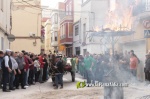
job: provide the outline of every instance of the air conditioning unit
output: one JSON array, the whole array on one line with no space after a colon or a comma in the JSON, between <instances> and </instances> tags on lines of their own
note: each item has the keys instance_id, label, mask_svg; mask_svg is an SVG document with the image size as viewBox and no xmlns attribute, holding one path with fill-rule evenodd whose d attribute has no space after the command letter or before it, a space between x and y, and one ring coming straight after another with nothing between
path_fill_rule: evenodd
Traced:
<instances>
[{"instance_id":1,"label":"air conditioning unit","mask_svg":"<svg viewBox=\"0 0 150 99\"><path fill-rule=\"evenodd\" d=\"M35 37L35 33L29 33L30 38L31 37Z\"/></svg>"}]
</instances>

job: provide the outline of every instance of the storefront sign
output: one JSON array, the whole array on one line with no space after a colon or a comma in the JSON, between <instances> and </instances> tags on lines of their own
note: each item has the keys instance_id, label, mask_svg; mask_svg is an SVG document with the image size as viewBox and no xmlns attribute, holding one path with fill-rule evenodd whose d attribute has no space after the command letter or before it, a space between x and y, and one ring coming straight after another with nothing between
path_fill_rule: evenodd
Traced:
<instances>
[{"instance_id":1,"label":"storefront sign","mask_svg":"<svg viewBox=\"0 0 150 99\"><path fill-rule=\"evenodd\" d=\"M150 38L150 30L144 30L144 37L146 38Z\"/></svg>"}]
</instances>

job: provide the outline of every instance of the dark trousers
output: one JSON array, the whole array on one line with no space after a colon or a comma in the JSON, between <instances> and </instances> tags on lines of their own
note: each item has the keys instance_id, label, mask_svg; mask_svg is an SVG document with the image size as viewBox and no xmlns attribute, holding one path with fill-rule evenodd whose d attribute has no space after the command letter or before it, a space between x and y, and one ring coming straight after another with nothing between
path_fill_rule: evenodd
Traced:
<instances>
[{"instance_id":1,"label":"dark trousers","mask_svg":"<svg viewBox=\"0 0 150 99\"><path fill-rule=\"evenodd\" d=\"M34 68L34 78L35 82L38 82L40 72L36 70L38 69L35 67Z\"/></svg>"},{"instance_id":2,"label":"dark trousers","mask_svg":"<svg viewBox=\"0 0 150 99\"><path fill-rule=\"evenodd\" d=\"M46 81L47 79L47 67L49 66L44 66L43 71L43 81Z\"/></svg>"},{"instance_id":3,"label":"dark trousers","mask_svg":"<svg viewBox=\"0 0 150 99\"><path fill-rule=\"evenodd\" d=\"M73 83L75 80L75 71L71 71L71 75Z\"/></svg>"},{"instance_id":4,"label":"dark trousers","mask_svg":"<svg viewBox=\"0 0 150 99\"><path fill-rule=\"evenodd\" d=\"M34 73L34 69L30 69L29 72L29 78L28 82L29 84L33 84Z\"/></svg>"},{"instance_id":5,"label":"dark trousers","mask_svg":"<svg viewBox=\"0 0 150 99\"><path fill-rule=\"evenodd\" d=\"M85 71L85 76L87 80L87 83L91 83L91 71L87 69Z\"/></svg>"},{"instance_id":6,"label":"dark trousers","mask_svg":"<svg viewBox=\"0 0 150 99\"><path fill-rule=\"evenodd\" d=\"M14 86L14 84L15 76L14 71L12 71L9 75L9 87L11 90Z\"/></svg>"},{"instance_id":7,"label":"dark trousers","mask_svg":"<svg viewBox=\"0 0 150 99\"><path fill-rule=\"evenodd\" d=\"M2 79L3 83L3 91L7 89L7 84L9 81L9 72L7 70L3 70L2 77L3 75L3 81Z\"/></svg>"},{"instance_id":8,"label":"dark trousers","mask_svg":"<svg viewBox=\"0 0 150 99\"><path fill-rule=\"evenodd\" d=\"M22 68L21 73L20 75L18 72L18 70L16 70L17 73L15 77L15 82L14 80L15 84L15 87L18 88L19 87L19 83L21 83L21 85L22 89L25 85L24 84L24 70Z\"/></svg>"},{"instance_id":9,"label":"dark trousers","mask_svg":"<svg viewBox=\"0 0 150 99\"><path fill-rule=\"evenodd\" d=\"M55 82L57 88L58 86L58 84L59 82L62 87L63 85L63 74L62 73L60 74L56 74L55 77Z\"/></svg>"},{"instance_id":10,"label":"dark trousers","mask_svg":"<svg viewBox=\"0 0 150 99\"><path fill-rule=\"evenodd\" d=\"M27 71L24 71L23 76L23 84L26 85L27 79Z\"/></svg>"},{"instance_id":11,"label":"dark trousers","mask_svg":"<svg viewBox=\"0 0 150 99\"><path fill-rule=\"evenodd\" d=\"M145 79L148 81L150 81L150 72L149 71L145 71Z\"/></svg>"},{"instance_id":12,"label":"dark trousers","mask_svg":"<svg viewBox=\"0 0 150 99\"><path fill-rule=\"evenodd\" d=\"M0 87L1 89L2 81L2 70L0 70Z\"/></svg>"}]
</instances>

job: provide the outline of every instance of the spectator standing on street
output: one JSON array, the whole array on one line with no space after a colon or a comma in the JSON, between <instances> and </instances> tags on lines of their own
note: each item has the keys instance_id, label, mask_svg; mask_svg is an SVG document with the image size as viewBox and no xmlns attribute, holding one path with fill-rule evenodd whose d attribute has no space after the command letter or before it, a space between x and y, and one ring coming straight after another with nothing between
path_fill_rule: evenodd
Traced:
<instances>
[{"instance_id":1,"label":"spectator standing on street","mask_svg":"<svg viewBox=\"0 0 150 99\"><path fill-rule=\"evenodd\" d=\"M94 64L93 61L93 59L90 55L88 51L86 54L86 58L85 56L84 61L85 72L85 76L87 80L87 83L91 83L91 71Z\"/></svg>"},{"instance_id":2,"label":"spectator standing on street","mask_svg":"<svg viewBox=\"0 0 150 99\"><path fill-rule=\"evenodd\" d=\"M15 59L16 59L16 55L17 57L16 53L12 52L11 51L11 56L10 57L12 64L12 72L10 73L9 82L9 90L15 90L14 86L14 82L16 73L16 71L18 68L18 64Z\"/></svg>"},{"instance_id":3,"label":"spectator standing on street","mask_svg":"<svg viewBox=\"0 0 150 99\"><path fill-rule=\"evenodd\" d=\"M21 83L21 88L23 89L27 89L23 86L25 86L24 82L26 81L24 81L25 79L26 74L25 76L24 66L26 65L25 62L23 55L23 53L21 52L19 53L18 54L18 58L17 56L16 60L18 64L18 69L15 80L16 80L15 83L16 90L17 89L19 89L19 83Z\"/></svg>"},{"instance_id":4,"label":"spectator standing on street","mask_svg":"<svg viewBox=\"0 0 150 99\"><path fill-rule=\"evenodd\" d=\"M24 83L25 87L28 87L28 77L27 72L28 74L29 67L28 54L29 53L25 52L24 55L25 66L24 67L24 75L25 75L24 79Z\"/></svg>"},{"instance_id":5,"label":"spectator standing on street","mask_svg":"<svg viewBox=\"0 0 150 99\"><path fill-rule=\"evenodd\" d=\"M64 70L62 62L60 59L60 56L56 56L56 63L54 67L55 69L55 85L56 85L54 89L58 89L58 83L62 84L61 85L60 89L64 88L63 87L63 74Z\"/></svg>"},{"instance_id":6,"label":"spectator standing on street","mask_svg":"<svg viewBox=\"0 0 150 99\"><path fill-rule=\"evenodd\" d=\"M2 64L2 68L3 74L2 73L3 79L3 90L2 88L3 92L9 92L11 91L7 89L7 83L9 80L9 75L12 71L12 63L10 58L11 52L11 50L9 49L7 49L5 54L4 61L3 59L1 66Z\"/></svg>"},{"instance_id":7,"label":"spectator standing on street","mask_svg":"<svg viewBox=\"0 0 150 99\"><path fill-rule=\"evenodd\" d=\"M144 70L145 68L144 73L145 71L145 79L148 81L150 81L150 54L147 54L146 57L145 66Z\"/></svg>"},{"instance_id":8,"label":"spectator standing on street","mask_svg":"<svg viewBox=\"0 0 150 99\"><path fill-rule=\"evenodd\" d=\"M76 67L76 57L74 55L71 60L72 70L71 69L72 81L74 82L75 81L75 77Z\"/></svg>"},{"instance_id":9,"label":"spectator standing on street","mask_svg":"<svg viewBox=\"0 0 150 99\"><path fill-rule=\"evenodd\" d=\"M40 69L39 82L42 83L43 83L42 76L43 78L43 70L45 62L43 61L44 55L42 52L40 56L39 55L40 68Z\"/></svg>"},{"instance_id":10,"label":"spectator standing on street","mask_svg":"<svg viewBox=\"0 0 150 99\"><path fill-rule=\"evenodd\" d=\"M43 61L45 64L44 63L43 74L43 81L47 81L47 73L48 65L47 56L48 55L44 54Z\"/></svg>"},{"instance_id":11,"label":"spectator standing on street","mask_svg":"<svg viewBox=\"0 0 150 99\"><path fill-rule=\"evenodd\" d=\"M0 89L2 88L1 84L2 86L2 69L1 64L3 60L4 55L3 51L0 51Z\"/></svg>"},{"instance_id":12,"label":"spectator standing on street","mask_svg":"<svg viewBox=\"0 0 150 99\"><path fill-rule=\"evenodd\" d=\"M131 53L130 62L130 70L132 74L132 75L136 77L137 73L138 60L135 54L133 53Z\"/></svg>"},{"instance_id":13,"label":"spectator standing on street","mask_svg":"<svg viewBox=\"0 0 150 99\"><path fill-rule=\"evenodd\" d=\"M32 54L31 53L30 58L29 60L31 64L29 68L30 68L29 71L29 82L28 80L29 85L34 85L33 81L34 75L34 55Z\"/></svg>"},{"instance_id":14,"label":"spectator standing on street","mask_svg":"<svg viewBox=\"0 0 150 99\"><path fill-rule=\"evenodd\" d=\"M37 56L34 61L34 66L35 78L35 83L39 81L38 80L40 72L40 65L39 58Z\"/></svg>"}]
</instances>

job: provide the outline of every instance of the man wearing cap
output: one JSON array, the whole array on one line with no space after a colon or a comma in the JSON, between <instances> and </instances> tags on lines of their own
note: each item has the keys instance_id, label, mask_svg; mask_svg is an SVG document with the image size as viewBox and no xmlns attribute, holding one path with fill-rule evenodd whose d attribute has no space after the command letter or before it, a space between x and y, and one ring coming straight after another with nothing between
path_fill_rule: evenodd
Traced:
<instances>
[{"instance_id":1,"label":"man wearing cap","mask_svg":"<svg viewBox=\"0 0 150 99\"><path fill-rule=\"evenodd\" d=\"M56 56L56 63L54 67L55 69L55 83L56 85L54 89L58 89L58 81L61 85L60 89L64 88L63 87L63 73L64 71L62 61L60 60L60 56Z\"/></svg>"},{"instance_id":2,"label":"man wearing cap","mask_svg":"<svg viewBox=\"0 0 150 99\"><path fill-rule=\"evenodd\" d=\"M148 81L150 81L150 54L146 54L145 69L144 67L145 71L144 69L145 75L145 79Z\"/></svg>"},{"instance_id":3,"label":"man wearing cap","mask_svg":"<svg viewBox=\"0 0 150 99\"><path fill-rule=\"evenodd\" d=\"M11 91L7 89L7 83L9 80L9 75L12 71L12 63L10 58L11 50L9 49L7 49L5 55L4 60L2 62L2 66L3 76L2 74L3 78L3 92L9 92Z\"/></svg>"}]
</instances>

